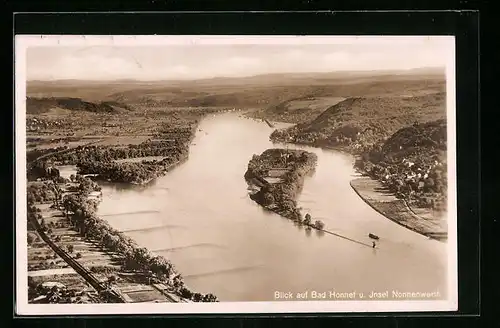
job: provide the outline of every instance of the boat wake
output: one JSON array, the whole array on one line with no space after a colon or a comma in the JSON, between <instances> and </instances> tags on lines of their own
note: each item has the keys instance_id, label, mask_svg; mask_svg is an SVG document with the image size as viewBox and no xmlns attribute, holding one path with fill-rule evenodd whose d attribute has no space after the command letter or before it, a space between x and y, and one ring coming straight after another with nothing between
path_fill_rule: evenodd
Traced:
<instances>
[{"instance_id":1,"label":"boat wake","mask_svg":"<svg viewBox=\"0 0 500 328\"><path fill-rule=\"evenodd\" d=\"M163 225L161 226L156 226L152 227L140 228L125 230L121 230L118 232L126 233L137 232L141 232L152 231L160 229L186 229L186 227L177 225Z\"/></svg>"},{"instance_id":2,"label":"boat wake","mask_svg":"<svg viewBox=\"0 0 500 328\"><path fill-rule=\"evenodd\" d=\"M160 211L150 210L147 210L143 211L137 211L129 212L117 213L99 214L100 217L104 217L119 216L131 215L144 214L149 214L160 213Z\"/></svg>"},{"instance_id":3,"label":"boat wake","mask_svg":"<svg viewBox=\"0 0 500 328\"><path fill-rule=\"evenodd\" d=\"M171 252L190 248L199 247L205 247L221 249L226 249L227 247L223 245L216 244L210 243L197 243L199 244L195 244L183 246L174 247L158 249L157 250L153 250L153 252Z\"/></svg>"},{"instance_id":4,"label":"boat wake","mask_svg":"<svg viewBox=\"0 0 500 328\"><path fill-rule=\"evenodd\" d=\"M183 275L184 278L194 278L212 276L224 274L231 274L243 272L247 271L251 271L260 269L264 266L262 265L253 265L255 266L240 267L227 269L223 269L209 272L192 274L187 275Z\"/></svg>"}]
</instances>

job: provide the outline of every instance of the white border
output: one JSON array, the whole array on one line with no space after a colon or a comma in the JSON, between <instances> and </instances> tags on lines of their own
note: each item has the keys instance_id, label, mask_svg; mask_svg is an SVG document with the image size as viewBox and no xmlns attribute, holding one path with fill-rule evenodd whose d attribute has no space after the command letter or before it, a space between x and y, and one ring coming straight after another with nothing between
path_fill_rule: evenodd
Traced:
<instances>
[{"instance_id":1,"label":"white border","mask_svg":"<svg viewBox=\"0 0 500 328\"><path fill-rule=\"evenodd\" d=\"M104 314L196 314L219 313L322 313L355 312L411 312L454 311L458 310L457 223L456 183L455 70L455 38L450 36L270 36L122 36L23 35L15 37L16 127L15 125L16 143L16 251L17 292L16 315L75 315ZM26 289L27 285L26 199L25 195L26 181L26 114L25 110L26 86L26 51L29 46L123 46L217 44L291 44L352 44L361 41L365 44L383 44L392 45L396 42L400 44L417 45L431 42L444 43L450 50L446 70L446 78L448 142L448 227L449 231L448 244L448 301L308 301L199 303L97 304L28 304Z\"/></svg>"}]
</instances>

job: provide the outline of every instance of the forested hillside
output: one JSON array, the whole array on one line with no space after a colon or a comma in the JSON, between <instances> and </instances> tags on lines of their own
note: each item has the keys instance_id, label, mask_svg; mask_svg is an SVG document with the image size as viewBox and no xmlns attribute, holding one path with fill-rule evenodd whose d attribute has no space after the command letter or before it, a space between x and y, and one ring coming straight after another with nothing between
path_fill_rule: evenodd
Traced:
<instances>
[{"instance_id":1,"label":"forested hillside","mask_svg":"<svg viewBox=\"0 0 500 328\"><path fill-rule=\"evenodd\" d=\"M274 131L270 138L274 141L292 142L324 147L324 146L342 148L354 153L360 153L390 136L399 129L417 123L421 123L446 118L446 96L444 92L420 96L410 97L399 96L395 97L357 97L349 98L330 107L312 121L299 124L287 129Z\"/></svg>"},{"instance_id":2,"label":"forested hillside","mask_svg":"<svg viewBox=\"0 0 500 328\"><path fill-rule=\"evenodd\" d=\"M356 162L355 168L384 183L389 190L395 193L397 197L406 199L412 204L422 207L432 208L438 210L444 210L446 206L447 184L447 127L446 120L438 120L402 128L395 133L386 141L376 145L364 151Z\"/></svg>"},{"instance_id":3,"label":"forested hillside","mask_svg":"<svg viewBox=\"0 0 500 328\"><path fill-rule=\"evenodd\" d=\"M54 108L58 108L76 111L101 112L114 112L118 108L130 110L131 108L127 105L114 101L106 101L97 103L85 101L79 98L65 98L67 97L59 98L41 98L27 97L26 102L26 112L29 114L38 114L47 112Z\"/></svg>"}]
</instances>

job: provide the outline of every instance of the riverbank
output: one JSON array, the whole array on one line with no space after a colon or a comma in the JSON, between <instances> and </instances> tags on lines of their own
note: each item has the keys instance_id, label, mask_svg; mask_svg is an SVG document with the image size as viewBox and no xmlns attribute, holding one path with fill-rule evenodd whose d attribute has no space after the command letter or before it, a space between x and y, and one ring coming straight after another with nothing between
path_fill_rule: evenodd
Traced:
<instances>
[{"instance_id":1,"label":"riverbank","mask_svg":"<svg viewBox=\"0 0 500 328\"><path fill-rule=\"evenodd\" d=\"M232 114L225 114L203 120L187 162L145 188L124 185L103 184L103 199L97 214L115 228L134 239L141 246L169 259L183 275L186 283L193 290L205 293L212 292L223 302L252 301L272 301L275 288L297 292L313 288L327 290L333 285L366 293L374 288L381 290L395 288L403 289L416 288L430 290L436 286L442 286L441 272L442 258L433 253L446 247L440 243L431 242L380 215L364 203L352 190L349 184L353 172L351 158L336 152L305 148L300 149L316 153L318 161L314 174L304 179L304 186L297 199L297 205L303 214L310 213L313 218L322 220L329 231L368 245L362 245L294 222L264 208L249 198L246 182L243 177L252 154L260 154L267 149L286 146L273 146L269 139L270 128L262 121L244 119ZM371 247L370 232L377 234L382 238L374 251ZM335 260L325 263L318 254L331 254ZM351 275L361 267L370 269L359 275ZM392 272L392 279L386 280L387 272ZM323 270L310 270L320 266ZM409 280L412 275L419 278Z\"/></svg>"},{"instance_id":2,"label":"riverbank","mask_svg":"<svg viewBox=\"0 0 500 328\"><path fill-rule=\"evenodd\" d=\"M75 160L80 174L98 174L97 179L110 182L129 183L136 185L144 185L164 175L173 168L188 160L190 144L194 137L200 121L206 114L200 114L194 117L187 117L179 127L166 122L158 127L157 133L149 139L136 145L131 144L125 147L121 146L102 146L84 150L84 156L76 156Z\"/></svg>"},{"instance_id":3,"label":"riverbank","mask_svg":"<svg viewBox=\"0 0 500 328\"><path fill-rule=\"evenodd\" d=\"M175 294L179 298L197 302L216 302L217 298L212 294L205 295L191 291L185 284L181 274L176 271L174 264L161 256L155 255L146 248L141 247L132 239L110 226L108 222L96 215L97 204L92 204L89 199L76 197L72 199L68 199L64 201L65 210L73 214L70 216L80 232L84 235L86 239L94 240L109 251L119 255L123 270L145 278L144 281L149 281L149 283L165 285L170 294Z\"/></svg>"},{"instance_id":4,"label":"riverbank","mask_svg":"<svg viewBox=\"0 0 500 328\"><path fill-rule=\"evenodd\" d=\"M372 145L362 138L364 132L353 130L352 138L343 139L330 133L328 138L313 133L314 129L306 128L302 123L289 128L275 131L270 135L270 140L274 142L284 142L315 147L323 149L331 149L348 154L355 157L354 166L356 170L374 179L375 186L353 183L358 189L365 191L384 188L393 196L394 205L392 209L378 203L380 192L372 198L363 197L363 192L358 192L359 196L373 208L388 218L399 223L411 230L442 240L447 239L447 222L443 217L446 213L447 178L446 165L446 122L442 120L437 120L401 128L378 144ZM329 120L317 125L324 128L332 124Z\"/></svg>"},{"instance_id":5,"label":"riverbank","mask_svg":"<svg viewBox=\"0 0 500 328\"><path fill-rule=\"evenodd\" d=\"M385 186L380 182L365 176L354 179L350 182L352 188L368 205L381 214L406 228L423 235L436 240L443 241L447 241L447 233L446 220L442 219L426 219L416 215L408 206L404 200L396 198L393 194L386 190Z\"/></svg>"},{"instance_id":6,"label":"riverbank","mask_svg":"<svg viewBox=\"0 0 500 328\"><path fill-rule=\"evenodd\" d=\"M84 273L80 279L91 277L99 287L109 285L112 281L112 288L120 291L124 289L128 291L122 298L127 302L163 301L168 302L214 302L218 299L212 294L205 295L191 291L184 283L182 276L176 270L172 263L162 257L153 254L145 248L139 247L135 241L119 232L95 214L100 200L89 196L100 187L84 177L74 192L68 192L60 185L61 191L55 199L60 199L54 206L36 204L31 201L28 206L28 226L35 230L28 232L28 242L31 246L28 251L29 256L28 271L44 271L33 276L30 283L33 299L48 293L38 287L50 277L53 281L48 282L61 284L61 279L65 281L67 273L63 271L70 265L77 265ZM39 235L45 236L44 241L64 254L68 260L61 261L54 252L32 248L39 239ZM72 287L64 302L81 302L81 298L77 299L71 295L90 294L81 287ZM101 299L96 301L91 292L87 302L108 302ZM129 295L137 291L141 293L139 298ZM74 279L78 280L73 271Z\"/></svg>"},{"instance_id":7,"label":"riverbank","mask_svg":"<svg viewBox=\"0 0 500 328\"><path fill-rule=\"evenodd\" d=\"M163 169L158 172L157 175L148 179L137 182L132 182L132 184L139 185L146 185L156 179L160 177L165 175L173 169L182 164L188 160L188 154L180 159L173 163L167 164L165 165Z\"/></svg>"},{"instance_id":8,"label":"riverbank","mask_svg":"<svg viewBox=\"0 0 500 328\"><path fill-rule=\"evenodd\" d=\"M136 242L114 229L104 220L96 216L97 204L89 204L89 191L69 196L64 203L64 210L69 213L69 220L59 213L60 220L69 222L54 222L64 226L56 232L54 227L47 228L59 244L64 237L64 246L79 250L75 256L89 265L88 270L98 270L97 274L112 277L119 277L119 283L114 281L115 286L119 285L127 290L124 297L129 302L161 301L180 302L217 302L217 297L210 293L205 295L192 291L185 285L181 274L176 271L174 265L164 258L153 254L148 249L139 247ZM145 185L185 162L189 156L189 146L194 137L200 120L205 114L185 118L180 126L166 122L159 122L156 134L147 140L137 144L78 147L72 152L52 153L51 163L77 164L79 170L75 177L80 177L84 174L94 174L97 181L125 182L135 185ZM49 277L57 282L66 278L67 273L57 269L52 276L52 271L42 272L32 279L31 286L38 285ZM46 188L42 190L33 190L36 195L31 195L32 200L43 200L52 194L52 188ZM41 266L34 262L30 271L57 268L51 261ZM161 156L163 160L157 160L150 156ZM72 288L76 294L81 294L81 290ZM52 218L42 224L54 223ZM125 159L122 163L115 162L116 159ZM75 280L82 278L73 273ZM128 159L141 159L145 160L126 161ZM104 256L99 256L99 249L103 252ZM88 263L89 256L95 260ZM76 185L75 190L83 189ZM99 264L93 263L100 258ZM138 286L132 289L131 284ZM68 298L68 302L76 301ZM65 188L60 183L59 188Z\"/></svg>"},{"instance_id":9,"label":"riverbank","mask_svg":"<svg viewBox=\"0 0 500 328\"><path fill-rule=\"evenodd\" d=\"M122 259L118 253L109 251L96 240L86 238L76 231L66 216L59 210L51 209L46 205L37 205L35 209L40 210L42 226L49 227L47 231L30 232L31 235L36 235L37 239L29 241L28 254L28 303L109 303L117 301L116 297L111 299L104 297L103 289L109 288L124 303L146 302L185 302L182 298L177 297L163 284L153 284L142 273L124 270L121 266ZM39 237L43 234L51 246ZM77 272L72 266L80 267ZM94 284L89 286L89 278ZM64 254L64 259L59 256ZM58 250L57 254L54 249Z\"/></svg>"},{"instance_id":10,"label":"riverbank","mask_svg":"<svg viewBox=\"0 0 500 328\"><path fill-rule=\"evenodd\" d=\"M135 185L143 186L162 176L163 176L176 167L188 160L188 153L182 153L173 160L166 158L160 161L154 160L155 161L124 162L120 163L114 162L91 162L81 163L77 166L79 174L86 175L93 174L93 180L98 181L103 181L115 183L128 183Z\"/></svg>"},{"instance_id":11,"label":"riverbank","mask_svg":"<svg viewBox=\"0 0 500 328\"><path fill-rule=\"evenodd\" d=\"M294 222L321 230L325 225L319 220L312 222L311 218L308 213L304 218L297 206L296 199L302 188L306 176L314 172L317 161L317 155L313 153L301 150L291 150L274 148L266 150L260 155L254 155L250 162L244 176L248 184L260 188L255 192L250 194L250 198L263 207L284 217Z\"/></svg>"}]
</instances>

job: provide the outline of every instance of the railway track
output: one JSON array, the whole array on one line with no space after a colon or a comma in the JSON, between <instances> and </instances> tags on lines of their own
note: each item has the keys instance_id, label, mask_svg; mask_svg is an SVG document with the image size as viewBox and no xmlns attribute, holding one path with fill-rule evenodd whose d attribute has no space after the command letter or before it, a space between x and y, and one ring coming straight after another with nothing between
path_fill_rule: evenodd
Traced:
<instances>
[{"instance_id":1,"label":"railway track","mask_svg":"<svg viewBox=\"0 0 500 328\"><path fill-rule=\"evenodd\" d=\"M65 251L57 245L46 235L41 226L39 222L34 218L30 218L31 221L42 239L47 244L52 248L57 255L58 255L71 267L88 283L99 293L105 295L110 301L118 303L126 303L125 298L116 291L107 287L101 282L88 270L84 267L77 261L73 258Z\"/></svg>"}]
</instances>

